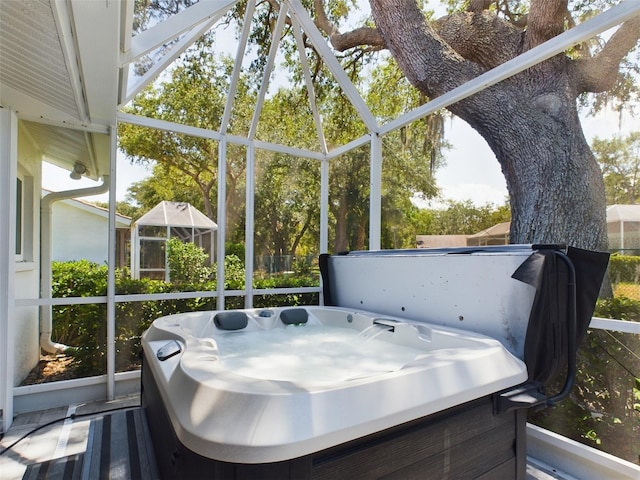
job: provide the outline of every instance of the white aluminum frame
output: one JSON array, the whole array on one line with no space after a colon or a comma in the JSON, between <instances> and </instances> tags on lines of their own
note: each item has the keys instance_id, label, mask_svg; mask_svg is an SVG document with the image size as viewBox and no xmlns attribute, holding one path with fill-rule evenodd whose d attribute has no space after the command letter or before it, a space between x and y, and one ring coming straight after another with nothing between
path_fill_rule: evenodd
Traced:
<instances>
[{"instance_id":1,"label":"white aluminum frame","mask_svg":"<svg viewBox=\"0 0 640 480\"><path fill-rule=\"evenodd\" d=\"M17 160L18 121L14 112L8 109L0 109L0 351L3 358L0 362L0 432L6 432L11 424L14 410L13 388L14 364L14 317L13 313L15 306L14 280L15 276L15 247L16 233L15 229Z\"/></svg>"}]
</instances>

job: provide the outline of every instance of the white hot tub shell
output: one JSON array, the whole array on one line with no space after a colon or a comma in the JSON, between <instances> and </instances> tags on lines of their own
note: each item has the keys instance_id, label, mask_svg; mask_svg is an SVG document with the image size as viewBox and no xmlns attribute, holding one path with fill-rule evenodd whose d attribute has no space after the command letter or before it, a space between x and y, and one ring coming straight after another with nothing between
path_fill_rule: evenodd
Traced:
<instances>
[{"instance_id":1,"label":"white hot tub shell","mask_svg":"<svg viewBox=\"0 0 640 480\"><path fill-rule=\"evenodd\" d=\"M146 367L152 373L175 432L182 444L197 454L220 461L240 463L268 463L300 457L480 398L524 382L527 378L526 366L496 340L482 335L349 309L330 307L304 307L307 317L305 323L289 325L280 321L283 313L300 307L246 310L247 326L237 330L225 330L216 326L214 320L219 312L197 312L174 315L157 319L143 337ZM224 347L231 338L241 351L248 352L250 347L273 338L274 333L283 334L278 350L263 351L259 348L244 355L241 366ZM343 332L343 347L350 346L353 365L335 365L341 353L334 337ZM398 349L397 358L385 359L376 356L382 350L389 351L393 346Z\"/></svg>"}]
</instances>

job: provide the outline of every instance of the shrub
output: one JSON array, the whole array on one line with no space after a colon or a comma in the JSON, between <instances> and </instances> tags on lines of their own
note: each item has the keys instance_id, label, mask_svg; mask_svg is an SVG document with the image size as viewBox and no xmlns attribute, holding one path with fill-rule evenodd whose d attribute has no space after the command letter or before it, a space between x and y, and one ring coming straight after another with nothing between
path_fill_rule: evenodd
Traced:
<instances>
[{"instance_id":1,"label":"shrub","mask_svg":"<svg viewBox=\"0 0 640 480\"><path fill-rule=\"evenodd\" d=\"M235 255L240 259L245 259L245 247L244 243L239 243L227 242L225 245L225 256Z\"/></svg>"},{"instance_id":2,"label":"shrub","mask_svg":"<svg viewBox=\"0 0 640 480\"><path fill-rule=\"evenodd\" d=\"M65 297L89 297L106 295L107 283L107 267L85 260L73 262L52 262L52 297L56 298ZM106 304L76 304L74 305L62 305L52 307L53 320L53 330L52 335L55 340L64 344L77 345L85 343L97 334L101 325L105 325L106 317ZM79 339L84 341L79 343Z\"/></svg>"},{"instance_id":3,"label":"shrub","mask_svg":"<svg viewBox=\"0 0 640 480\"><path fill-rule=\"evenodd\" d=\"M614 284L622 282L633 283L640 283L640 256L611 255L609 263L609 277L612 283Z\"/></svg>"},{"instance_id":4,"label":"shrub","mask_svg":"<svg viewBox=\"0 0 640 480\"><path fill-rule=\"evenodd\" d=\"M243 261L235 254L225 256L225 280L224 285L226 290L240 290L245 288L245 269ZM217 272L217 265L215 265L213 269L216 274Z\"/></svg>"},{"instance_id":5,"label":"shrub","mask_svg":"<svg viewBox=\"0 0 640 480\"><path fill-rule=\"evenodd\" d=\"M636 352L640 351L640 339L638 335L594 329L589 329L577 354L577 373L575 385L569 397L554 408L529 413L529 421L572 439L613 454L631 462L638 462L640 425L639 385L640 360ZM640 302L622 297L598 300L593 316L634 321L640 321Z\"/></svg>"},{"instance_id":6,"label":"shrub","mask_svg":"<svg viewBox=\"0 0 640 480\"><path fill-rule=\"evenodd\" d=\"M598 299L594 313L594 316L604 318L610 318L622 320L636 321L640 323L640 301L634 300L624 297L613 297L615 298Z\"/></svg>"},{"instance_id":7,"label":"shrub","mask_svg":"<svg viewBox=\"0 0 640 480\"><path fill-rule=\"evenodd\" d=\"M169 274L171 282L183 284L183 283L190 284L204 282L212 277L213 269L207 265L209 261L208 256L202 248L190 242L184 242L177 238L172 238L167 241Z\"/></svg>"}]
</instances>

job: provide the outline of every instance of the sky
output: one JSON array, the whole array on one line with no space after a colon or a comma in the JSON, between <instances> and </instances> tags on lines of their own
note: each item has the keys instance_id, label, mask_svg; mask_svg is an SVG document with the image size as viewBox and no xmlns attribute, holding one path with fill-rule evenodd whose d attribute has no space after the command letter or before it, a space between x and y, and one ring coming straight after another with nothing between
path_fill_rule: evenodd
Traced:
<instances>
[{"instance_id":1,"label":"sky","mask_svg":"<svg viewBox=\"0 0 640 480\"><path fill-rule=\"evenodd\" d=\"M446 167L436 172L436 178L444 198L458 201L471 200L476 206L482 206L488 203L503 205L507 196L506 184L498 163L485 141L470 126L460 119L455 119L446 126L445 137L453 146L452 150L445 153ZM595 136L601 139L610 138L616 135L623 136L633 131L640 131L640 119L626 115L620 120L616 114L608 110L596 117L582 116L582 124L585 137L590 144Z\"/></svg>"}]
</instances>

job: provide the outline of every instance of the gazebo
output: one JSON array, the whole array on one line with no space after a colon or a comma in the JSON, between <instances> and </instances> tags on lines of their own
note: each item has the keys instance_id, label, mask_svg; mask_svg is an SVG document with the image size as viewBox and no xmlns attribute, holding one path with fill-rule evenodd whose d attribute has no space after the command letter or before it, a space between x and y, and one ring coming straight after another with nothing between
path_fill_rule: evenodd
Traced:
<instances>
[{"instance_id":1,"label":"gazebo","mask_svg":"<svg viewBox=\"0 0 640 480\"><path fill-rule=\"evenodd\" d=\"M612 205L607 208L607 228L610 250L617 250L627 254L640 253L640 205Z\"/></svg>"},{"instance_id":2,"label":"gazebo","mask_svg":"<svg viewBox=\"0 0 640 480\"><path fill-rule=\"evenodd\" d=\"M134 223L131 230L132 248L132 278L139 278L144 277L169 281L170 273L167 267L167 242L172 238L177 238L184 242L194 243L205 251L211 261L214 257L214 241L217 228L216 223L190 204L185 202L178 202L162 201Z\"/></svg>"}]
</instances>

